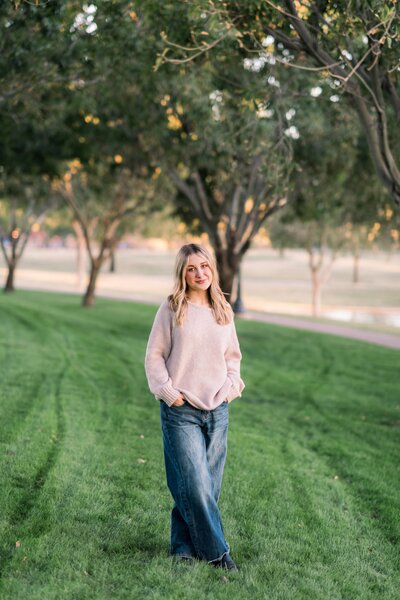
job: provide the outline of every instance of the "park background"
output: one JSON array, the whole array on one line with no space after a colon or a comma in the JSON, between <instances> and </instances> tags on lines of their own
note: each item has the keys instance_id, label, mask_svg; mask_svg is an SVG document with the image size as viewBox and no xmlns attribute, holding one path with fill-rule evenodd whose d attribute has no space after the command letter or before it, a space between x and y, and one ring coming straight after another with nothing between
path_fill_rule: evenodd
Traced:
<instances>
[{"instance_id":1,"label":"park background","mask_svg":"<svg viewBox=\"0 0 400 600\"><path fill-rule=\"evenodd\" d=\"M0 128L0 271L6 293L0 297L1 441L0 598L200 598L395 599L399 585L399 358L398 349L400 317L399 248L399 16L396 2L245 1L241 2L79 1L14 1L0 7ZM146 341L158 303L171 291L174 257L179 246L195 240L215 251L222 288L235 308L246 391L230 408L230 450L220 505L235 558L242 568L239 574L217 574L201 563L191 566L172 563L167 553L170 500L165 481L157 405L148 391L143 366ZM359 331L369 343L348 339ZM293 328L329 330L334 336Z\"/></svg>"}]
</instances>

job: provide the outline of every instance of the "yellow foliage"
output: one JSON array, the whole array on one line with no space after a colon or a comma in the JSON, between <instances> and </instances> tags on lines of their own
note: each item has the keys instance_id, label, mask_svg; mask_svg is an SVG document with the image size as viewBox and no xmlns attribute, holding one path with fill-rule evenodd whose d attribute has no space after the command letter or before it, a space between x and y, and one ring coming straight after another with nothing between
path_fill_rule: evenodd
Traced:
<instances>
[{"instance_id":1,"label":"yellow foliage","mask_svg":"<svg viewBox=\"0 0 400 600\"><path fill-rule=\"evenodd\" d=\"M389 221L391 218L393 214L393 210L389 207L386 207L385 216L387 221Z\"/></svg>"},{"instance_id":2,"label":"yellow foliage","mask_svg":"<svg viewBox=\"0 0 400 600\"><path fill-rule=\"evenodd\" d=\"M170 97L167 93L161 100L160 102L162 106L166 106L168 103L170 99Z\"/></svg>"},{"instance_id":3,"label":"yellow foliage","mask_svg":"<svg viewBox=\"0 0 400 600\"><path fill-rule=\"evenodd\" d=\"M161 173L161 169L160 167L156 167L153 172L152 177L153 180L157 180Z\"/></svg>"},{"instance_id":4,"label":"yellow foliage","mask_svg":"<svg viewBox=\"0 0 400 600\"><path fill-rule=\"evenodd\" d=\"M295 6L297 11L300 18L307 20L310 14L310 2L306 0L295 0Z\"/></svg>"},{"instance_id":5,"label":"yellow foliage","mask_svg":"<svg viewBox=\"0 0 400 600\"><path fill-rule=\"evenodd\" d=\"M246 214L249 214L253 208L254 206L254 200L251 196L247 198L244 206L244 210Z\"/></svg>"},{"instance_id":6,"label":"yellow foliage","mask_svg":"<svg viewBox=\"0 0 400 600\"><path fill-rule=\"evenodd\" d=\"M371 230L368 234L368 241L372 242L375 238L378 232L381 227L380 223L375 223L372 228Z\"/></svg>"},{"instance_id":7,"label":"yellow foliage","mask_svg":"<svg viewBox=\"0 0 400 600\"><path fill-rule=\"evenodd\" d=\"M174 114L170 114L172 115L168 115L168 128L173 130L177 130L181 128L182 127L182 123L178 117Z\"/></svg>"},{"instance_id":8,"label":"yellow foliage","mask_svg":"<svg viewBox=\"0 0 400 600\"><path fill-rule=\"evenodd\" d=\"M191 140L196 141L199 139L197 134L195 133L191 133L190 136Z\"/></svg>"},{"instance_id":9,"label":"yellow foliage","mask_svg":"<svg viewBox=\"0 0 400 600\"><path fill-rule=\"evenodd\" d=\"M224 199L224 195L223 194L220 190L216 189L213 193L213 196L216 202L221 203L222 203Z\"/></svg>"}]
</instances>

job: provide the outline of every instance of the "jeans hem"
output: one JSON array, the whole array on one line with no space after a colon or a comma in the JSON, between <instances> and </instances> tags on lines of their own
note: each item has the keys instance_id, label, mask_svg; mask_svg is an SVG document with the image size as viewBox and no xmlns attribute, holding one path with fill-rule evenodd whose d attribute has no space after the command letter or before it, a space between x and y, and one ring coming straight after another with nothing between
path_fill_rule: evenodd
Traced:
<instances>
[{"instance_id":1,"label":"jeans hem","mask_svg":"<svg viewBox=\"0 0 400 600\"><path fill-rule=\"evenodd\" d=\"M217 558L209 561L208 560L208 564L211 564L215 562L221 561L224 556L229 553L229 549L225 551Z\"/></svg>"}]
</instances>

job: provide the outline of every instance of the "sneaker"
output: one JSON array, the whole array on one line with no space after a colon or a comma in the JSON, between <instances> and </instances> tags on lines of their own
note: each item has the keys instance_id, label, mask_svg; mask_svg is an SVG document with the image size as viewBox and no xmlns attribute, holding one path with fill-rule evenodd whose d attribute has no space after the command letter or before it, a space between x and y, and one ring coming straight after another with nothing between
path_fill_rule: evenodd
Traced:
<instances>
[{"instance_id":1,"label":"sneaker","mask_svg":"<svg viewBox=\"0 0 400 600\"><path fill-rule=\"evenodd\" d=\"M211 563L214 567L234 571L239 571L238 567L228 553L227 553L218 561Z\"/></svg>"}]
</instances>

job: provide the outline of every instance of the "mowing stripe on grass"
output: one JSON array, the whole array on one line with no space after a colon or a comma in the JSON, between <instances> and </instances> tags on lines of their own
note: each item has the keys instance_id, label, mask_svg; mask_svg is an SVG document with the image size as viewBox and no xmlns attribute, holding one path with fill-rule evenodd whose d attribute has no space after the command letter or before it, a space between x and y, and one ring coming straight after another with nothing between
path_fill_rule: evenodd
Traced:
<instances>
[{"instance_id":1,"label":"mowing stripe on grass","mask_svg":"<svg viewBox=\"0 0 400 600\"><path fill-rule=\"evenodd\" d=\"M202 563L190 565L174 564L168 555L170 497L165 480L158 405L147 389L143 363L148 333L157 307L102 300L91 310L81 309L78 297L26 292L0 298L0 372L2 379L0 403L0 456L1 598L68 599L197 598L230 599L339 600L397 600L399 586L399 430L398 352L357 342L246 321L236 323L243 353L243 378L247 384L243 397L230 404L229 451L220 503L226 532L234 557L242 568L240 573L226 576Z\"/></svg>"}]
</instances>

